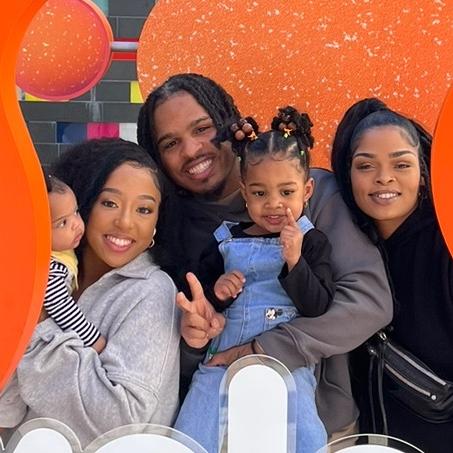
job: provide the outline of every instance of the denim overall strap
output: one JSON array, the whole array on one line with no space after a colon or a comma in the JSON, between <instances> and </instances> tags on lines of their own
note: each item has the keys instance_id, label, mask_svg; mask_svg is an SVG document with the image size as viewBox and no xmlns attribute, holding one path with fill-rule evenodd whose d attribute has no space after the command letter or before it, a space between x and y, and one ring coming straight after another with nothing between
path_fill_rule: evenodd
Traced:
<instances>
[{"instance_id":1,"label":"denim overall strap","mask_svg":"<svg viewBox=\"0 0 453 453\"><path fill-rule=\"evenodd\" d=\"M219 243L225 240L233 238L230 229L233 226L239 224L235 222L225 221L213 232L215 238Z\"/></svg>"},{"instance_id":2,"label":"denim overall strap","mask_svg":"<svg viewBox=\"0 0 453 453\"><path fill-rule=\"evenodd\" d=\"M239 224L236 222L225 221L213 232L214 236L219 243L227 239L231 239L232 235L230 229L233 226ZM304 215L298 219L297 223L304 234L310 230L314 228L314 227L310 220Z\"/></svg>"},{"instance_id":3,"label":"denim overall strap","mask_svg":"<svg viewBox=\"0 0 453 453\"><path fill-rule=\"evenodd\" d=\"M304 234L314 228L313 224L311 222L306 215L301 216L297 222L297 223Z\"/></svg>"}]
</instances>

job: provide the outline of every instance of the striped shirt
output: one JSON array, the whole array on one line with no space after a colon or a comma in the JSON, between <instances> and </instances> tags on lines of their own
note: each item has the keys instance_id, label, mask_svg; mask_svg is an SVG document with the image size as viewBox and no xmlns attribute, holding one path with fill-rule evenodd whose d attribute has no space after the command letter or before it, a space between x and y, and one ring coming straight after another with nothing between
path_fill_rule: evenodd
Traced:
<instances>
[{"instance_id":1,"label":"striped shirt","mask_svg":"<svg viewBox=\"0 0 453 453\"><path fill-rule=\"evenodd\" d=\"M96 327L88 321L70 294L66 283L69 273L68 268L63 264L51 258L48 281L43 305L49 315L62 330L74 330L84 343L85 346L91 346L99 339L100 333Z\"/></svg>"}]
</instances>

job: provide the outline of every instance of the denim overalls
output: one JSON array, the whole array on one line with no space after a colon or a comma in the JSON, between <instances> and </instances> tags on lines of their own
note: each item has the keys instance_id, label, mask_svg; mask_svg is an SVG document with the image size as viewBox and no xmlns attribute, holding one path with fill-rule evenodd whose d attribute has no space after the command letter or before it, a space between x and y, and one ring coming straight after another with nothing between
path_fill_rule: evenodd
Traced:
<instances>
[{"instance_id":1,"label":"denim overalls","mask_svg":"<svg viewBox=\"0 0 453 453\"><path fill-rule=\"evenodd\" d=\"M233 238L230 231L232 223L224 221L213 234L219 243L219 249L224 259L225 273L238 269L244 274L246 281L243 290L230 307L224 313L227 322L222 333L211 342L210 351L220 351L249 342L258 335L298 316L298 311L278 281L278 277L284 264L279 238L255 237ZM207 367L201 364L199 369L194 375L190 389L185 399L174 428L187 434L196 440L210 453L218 453L219 421L219 395L220 383L225 371L225 367ZM303 367L292 372L296 384L297 396L296 437L297 453L313 453L326 444L327 439L324 427L318 416L315 401L315 391L316 383L312 369ZM297 223L304 233L314 227L306 216L302 216Z\"/></svg>"}]
</instances>

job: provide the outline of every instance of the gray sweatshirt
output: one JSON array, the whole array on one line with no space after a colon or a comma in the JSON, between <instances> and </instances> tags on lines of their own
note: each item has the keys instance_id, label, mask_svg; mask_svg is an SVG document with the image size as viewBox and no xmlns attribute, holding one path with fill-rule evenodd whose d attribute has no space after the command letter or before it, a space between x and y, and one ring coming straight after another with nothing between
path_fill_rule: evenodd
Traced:
<instances>
[{"instance_id":1,"label":"gray sweatshirt","mask_svg":"<svg viewBox=\"0 0 453 453\"><path fill-rule=\"evenodd\" d=\"M326 234L332 246L331 261L336 290L332 305L326 313L316 318L299 317L262 334L256 339L265 353L283 362L290 370L317 363L318 385L317 399L318 410L329 434L339 431L355 421L359 415L352 396L348 366L348 357L346 353L358 346L378 330L388 324L392 320L393 308L391 294L382 259L378 250L355 225L339 191L333 173L320 169L314 169L310 171L315 181L315 190L308 207L304 212L321 232ZM185 232L192 269L196 269L200 254L210 239L215 228L223 220L246 221L248 217L242 197L239 193L221 202L207 202L199 198L189 197L185 201L185 211L190 220Z\"/></svg>"},{"instance_id":2,"label":"gray sweatshirt","mask_svg":"<svg viewBox=\"0 0 453 453\"><path fill-rule=\"evenodd\" d=\"M98 355L92 347L85 347L78 335L71 331L64 332L50 319L41 322L36 328L28 348L17 369L17 381L13 379L0 398L0 423L19 418L25 421L37 417L50 417L66 423L78 436L83 447L95 438L114 427L134 423L151 423L171 425L178 407L179 363L179 316L175 301L176 289L170 277L153 263L149 253L145 252L122 268L112 270L83 292L78 303L88 320L96 325L107 340L106 348Z\"/></svg>"}]
</instances>

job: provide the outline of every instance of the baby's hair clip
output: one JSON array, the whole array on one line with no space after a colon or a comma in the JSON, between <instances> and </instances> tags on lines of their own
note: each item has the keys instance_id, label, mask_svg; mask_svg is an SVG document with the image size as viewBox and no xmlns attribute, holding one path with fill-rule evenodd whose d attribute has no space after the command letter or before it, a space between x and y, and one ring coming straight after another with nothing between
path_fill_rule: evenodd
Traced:
<instances>
[{"instance_id":1,"label":"baby's hair clip","mask_svg":"<svg viewBox=\"0 0 453 453\"><path fill-rule=\"evenodd\" d=\"M253 132L250 132L247 136L250 141L255 141L258 137L254 130L251 131Z\"/></svg>"},{"instance_id":2,"label":"baby's hair clip","mask_svg":"<svg viewBox=\"0 0 453 453\"><path fill-rule=\"evenodd\" d=\"M300 155L302 158L305 154L305 151L304 150L300 150Z\"/></svg>"},{"instance_id":3,"label":"baby's hair clip","mask_svg":"<svg viewBox=\"0 0 453 453\"><path fill-rule=\"evenodd\" d=\"M283 135L284 138L288 138L292 133L292 129L290 128L286 128L286 126L283 130L284 134Z\"/></svg>"}]
</instances>

